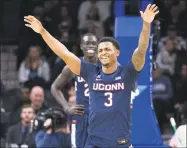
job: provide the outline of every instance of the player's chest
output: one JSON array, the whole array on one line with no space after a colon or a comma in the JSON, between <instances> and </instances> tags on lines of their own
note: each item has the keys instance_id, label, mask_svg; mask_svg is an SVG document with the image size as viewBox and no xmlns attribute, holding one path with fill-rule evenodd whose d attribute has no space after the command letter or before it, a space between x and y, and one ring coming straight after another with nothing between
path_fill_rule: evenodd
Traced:
<instances>
[{"instance_id":1,"label":"player's chest","mask_svg":"<svg viewBox=\"0 0 187 148\"><path fill-rule=\"evenodd\" d=\"M93 79L91 83L90 88L93 91L121 91L125 90L126 86L126 81L124 77L125 76L115 75L112 76L108 75L96 75Z\"/></svg>"}]
</instances>

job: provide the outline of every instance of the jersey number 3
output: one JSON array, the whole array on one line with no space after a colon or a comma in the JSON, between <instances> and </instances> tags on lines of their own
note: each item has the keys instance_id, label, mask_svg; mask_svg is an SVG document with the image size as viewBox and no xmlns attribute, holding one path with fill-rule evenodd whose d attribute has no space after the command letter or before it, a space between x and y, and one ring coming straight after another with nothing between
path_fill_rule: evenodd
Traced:
<instances>
[{"instance_id":1,"label":"jersey number 3","mask_svg":"<svg viewBox=\"0 0 187 148\"><path fill-rule=\"evenodd\" d=\"M108 98L107 102L106 102L103 104L107 107L111 107L113 104L112 96L113 98L113 96L111 92L107 92L103 94L107 97L107 100Z\"/></svg>"}]
</instances>

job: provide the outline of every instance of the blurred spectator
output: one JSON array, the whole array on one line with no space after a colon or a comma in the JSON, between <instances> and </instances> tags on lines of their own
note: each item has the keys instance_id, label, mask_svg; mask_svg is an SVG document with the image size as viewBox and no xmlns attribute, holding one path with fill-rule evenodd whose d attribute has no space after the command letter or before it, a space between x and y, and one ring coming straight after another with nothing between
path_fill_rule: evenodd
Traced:
<instances>
[{"instance_id":1,"label":"blurred spectator","mask_svg":"<svg viewBox=\"0 0 187 148\"><path fill-rule=\"evenodd\" d=\"M110 6L110 14L108 18L107 16L107 19L103 22L104 34L106 36L113 36L114 34L114 3L112 2Z\"/></svg>"},{"instance_id":2,"label":"blurred spectator","mask_svg":"<svg viewBox=\"0 0 187 148\"><path fill-rule=\"evenodd\" d=\"M48 82L50 79L50 69L48 64L44 57L41 56L41 48L38 46L32 46L29 48L29 52L28 55L25 60L21 63L19 70L19 80L22 84L23 83L29 80L33 80L37 78L41 78L42 79L46 82Z\"/></svg>"},{"instance_id":3,"label":"blurred spectator","mask_svg":"<svg viewBox=\"0 0 187 148\"><path fill-rule=\"evenodd\" d=\"M69 15L69 14L68 10L66 6L61 6L60 11L60 22L58 26L58 27L60 31L61 32L65 31L63 30L70 31L72 23L72 21Z\"/></svg>"},{"instance_id":4,"label":"blurred spectator","mask_svg":"<svg viewBox=\"0 0 187 148\"><path fill-rule=\"evenodd\" d=\"M45 0L44 3L44 15L43 20L45 27L52 35L57 36L59 32L58 29L58 25L60 16L59 11L60 13L60 1L58 0ZM47 54L49 54L52 52L48 51L49 52L51 52Z\"/></svg>"},{"instance_id":5,"label":"blurred spectator","mask_svg":"<svg viewBox=\"0 0 187 148\"><path fill-rule=\"evenodd\" d=\"M96 35L98 39L99 38L100 38L104 36L103 27L102 29L102 24L99 23L95 21L91 20L87 20L84 25L82 31L81 35L82 34L88 33L92 33Z\"/></svg>"},{"instance_id":6,"label":"blurred spectator","mask_svg":"<svg viewBox=\"0 0 187 148\"><path fill-rule=\"evenodd\" d=\"M103 1L99 0L87 0L82 2L79 8L78 15L79 25L79 29L82 28L83 28L83 24L85 23L87 16L88 12L92 10L91 9L93 10L92 13L97 14L99 17L100 22L101 20L101 24L109 15L110 14L109 9L111 1L107 0ZM94 8L96 9L93 9Z\"/></svg>"},{"instance_id":7,"label":"blurred spectator","mask_svg":"<svg viewBox=\"0 0 187 148\"><path fill-rule=\"evenodd\" d=\"M179 20L178 24L179 32L181 35L186 37L187 35L187 26L186 28L187 24L187 18L186 20L187 16L187 1L185 0L180 0L179 3L180 11Z\"/></svg>"},{"instance_id":8,"label":"blurred spectator","mask_svg":"<svg viewBox=\"0 0 187 148\"><path fill-rule=\"evenodd\" d=\"M154 0L154 3L158 6L160 14L159 12L158 16L161 21L161 36L165 36L166 34L167 29L170 24L170 10L173 4L173 1L175 0L160 0L162 1L158 0Z\"/></svg>"},{"instance_id":9,"label":"blurred spectator","mask_svg":"<svg viewBox=\"0 0 187 148\"><path fill-rule=\"evenodd\" d=\"M43 20L44 12L44 7L40 6L36 6L33 11L33 15L39 20L42 21Z\"/></svg>"},{"instance_id":10,"label":"blurred spectator","mask_svg":"<svg viewBox=\"0 0 187 148\"><path fill-rule=\"evenodd\" d=\"M169 110L171 103L171 99L173 95L172 84L169 78L163 75L160 69L155 69L157 70L153 71L153 102L155 111L158 121L162 134L164 131L164 125L166 117L166 114Z\"/></svg>"},{"instance_id":11,"label":"blurred spectator","mask_svg":"<svg viewBox=\"0 0 187 148\"><path fill-rule=\"evenodd\" d=\"M171 18L169 23L171 24L175 24L177 26L178 32L179 33L182 35L186 35L185 34L186 29L184 25L186 25L187 24L187 20L186 19L187 16L186 11L187 13L186 4L187 4L185 0L177 0L179 1L174 1L174 2L171 8L170 12Z\"/></svg>"},{"instance_id":12,"label":"blurred spectator","mask_svg":"<svg viewBox=\"0 0 187 148\"><path fill-rule=\"evenodd\" d=\"M177 80L176 78L175 87L175 92L176 90L175 97L175 109L179 109L184 102L187 102L187 64L183 64L181 67L180 74L178 78Z\"/></svg>"},{"instance_id":13,"label":"blurred spectator","mask_svg":"<svg viewBox=\"0 0 187 148\"><path fill-rule=\"evenodd\" d=\"M10 144L17 144L19 146L25 144L31 146L35 145L34 144L35 133L32 133L31 128L31 120L33 120L35 116L33 108L29 105L26 105L22 107L20 117L21 115L21 121L15 125L14 125L8 129L7 138L7 142Z\"/></svg>"},{"instance_id":14,"label":"blurred spectator","mask_svg":"<svg viewBox=\"0 0 187 148\"><path fill-rule=\"evenodd\" d=\"M48 13L49 14L53 7L53 1L51 0L44 0L44 5L45 13Z\"/></svg>"},{"instance_id":15,"label":"blurred spectator","mask_svg":"<svg viewBox=\"0 0 187 148\"><path fill-rule=\"evenodd\" d=\"M71 37L68 30L64 30L63 32L62 30L59 38L59 41L63 43L68 49L72 49L70 47L72 46L71 41Z\"/></svg>"},{"instance_id":16,"label":"blurred spectator","mask_svg":"<svg viewBox=\"0 0 187 148\"><path fill-rule=\"evenodd\" d=\"M31 105L35 111L36 115L39 111L40 112L47 109L48 108L46 103L43 101L45 101L44 90L42 87L38 86L34 86L31 91L30 93L30 97Z\"/></svg>"},{"instance_id":17,"label":"blurred spectator","mask_svg":"<svg viewBox=\"0 0 187 148\"><path fill-rule=\"evenodd\" d=\"M26 25L24 24L23 28L20 28L20 35L19 37L20 41L18 50L16 52L18 56L18 60L17 64L19 68L21 62L23 61L27 54L28 53L26 49L30 47L29 46L33 45L37 45L43 48L46 46L45 42L43 40L40 35L35 33L31 30L24 26ZM44 10L43 6L39 5L37 5L32 9L34 10L27 15L33 15L41 21L41 22L45 27L45 28L49 29L48 25L49 24L45 23L44 18ZM46 50L45 51L44 49L43 54L46 54ZM22 20L20 21L23 21L23 17Z\"/></svg>"},{"instance_id":18,"label":"blurred spectator","mask_svg":"<svg viewBox=\"0 0 187 148\"><path fill-rule=\"evenodd\" d=\"M187 39L186 37L186 42L184 48L184 50L178 51L176 53L177 55L175 63L175 72L177 76L181 75L178 73L180 73L181 65L185 63L187 63Z\"/></svg>"},{"instance_id":19,"label":"blurred spectator","mask_svg":"<svg viewBox=\"0 0 187 148\"><path fill-rule=\"evenodd\" d=\"M159 68L163 69L165 73L170 75L171 77L174 74L175 70L175 64L176 56L174 47L173 43L171 39L167 39L165 45L165 50L162 50L158 53L157 58L156 60L159 67Z\"/></svg>"},{"instance_id":20,"label":"blurred spectator","mask_svg":"<svg viewBox=\"0 0 187 148\"><path fill-rule=\"evenodd\" d=\"M100 22L100 16L98 7L94 5L92 5L88 10L88 11L86 15L86 20L92 20Z\"/></svg>"},{"instance_id":21,"label":"blurred spectator","mask_svg":"<svg viewBox=\"0 0 187 148\"><path fill-rule=\"evenodd\" d=\"M14 95L14 100L16 101L14 105L13 103L12 110L10 115L10 119L9 123L10 125L18 123L20 120L20 116L21 108L23 105L30 104L29 94L30 94L31 85L29 81L27 83L26 81L23 85L23 86L18 93L17 97L15 96Z\"/></svg>"},{"instance_id":22,"label":"blurred spectator","mask_svg":"<svg viewBox=\"0 0 187 148\"><path fill-rule=\"evenodd\" d=\"M177 31L177 29L175 25L170 25L169 27L168 25L167 34L166 36L161 38L159 45L159 49L162 51L163 50L165 50L165 45L168 39L169 41L169 39L173 42L173 46L177 49L175 50L183 50L185 46L185 43L182 37L180 36L178 36Z\"/></svg>"},{"instance_id":23,"label":"blurred spectator","mask_svg":"<svg viewBox=\"0 0 187 148\"><path fill-rule=\"evenodd\" d=\"M100 15L99 10L97 6L97 4L96 6L94 2L91 6L90 4L89 10L88 8L84 22L80 22L82 23L82 27L81 25L80 30L83 30L83 33L90 33L97 34L95 35L99 38L103 36L104 35L103 33L102 22L100 18ZM86 1L84 2L88 2L90 1Z\"/></svg>"},{"instance_id":24,"label":"blurred spectator","mask_svg":"<svg viewBox=\"0 0 187 148\"><path fill-rule=\"evenodd\" d=\"M67 116L63 111L61 111L58 109L53 112L53 116L55 118L53 119L48 118L44 123L45 130L40 129L40 130L37 134L35 140L37 147L38 148L71 148L71 136L70 132L69 127L67 124L68 117Z\"/></svg>"},{"instance_id":25,"label":"blurred spectator","mask_svg":"<svg viewBox=\"0 0 187 148\"><path fill-rule=\"evenodd\" d=\"M26 91L27 87L28 86L24 85L23 88L19 89L15 89L7 91L3 96L2 95L4 107L6 111L9 115L8 118L7 125L12 125L18 123L20 121L20 117L21 107L25 104L29 104L30 102L28 98L27 89Z\"/></svg>"},{"instance_id":26,"label":"blurred spectator","mask_svg":"<svg viewBox=\"0 0 187 148\"><path fill-rule=\"evenodd\" d=\"M170 11L171 18L171 22L169 23L177 25L179 16L180 14L180 9L179 5L174 3L171 8Z\"/></svg>"},{"instance_id":27,"label":"blurred spectator","mask_svg":"<svg viewBox=\"0 0 187 148\"><path fill-rule=\"evenodd\" d=\"M24 83L22 88L21 89L22 96L23 100L28 100L29 98L29 96L30 90L32 86L31 87L29 83L31 82L28 81Z\"/></svg>"},{"instance_id":28,"label":"blurred spectator","mask_svg":"<svg viewBox=\"0 0 187 148\"><path fill-rule=\"evenodd\" d=\"M169 25L171 24L176 26L177 27L177 31L180 35L184 36L186 31L187 31L186 27L187 21L186 19L187 15L186 10L187 12L186 5L186 1L184 0L165 0L161 1L155 0L155 1L158 6L160 12L159 14L159 18L160 18L162 22L161 25L162 35L165 35L165 32Z\"/></svg>"},{"instance_id":29,"label":"blurred spectator","mask_svg":"<svg viewBox=\"0 0 187 148\"><path fill-rule=\"evenodd\" d=\"M20 116L21 108L23 105L30 104L34 109L36 113L37 113L48 108L47 103L43 101L45 101L44 90L42 87L38 86L35 85L30 82L26 82L28 83L21 89L22 94L21 94L16 98L15 96L14 98L16 102L16 103L13 104L12 109L10 116L10 125L18 123L20 120Z\"/></svg>"},{"instance_id":30,"label":"blurred spectator","mask_svg":"<svg viewBox=\"0 0 187 148\"><path fill-rule=\"evenodd\" d=\"M43 20L47 21L50 20L48 21L52 20L54 21L58 20L58 19L54 17L59 17L60 0L44 0L44 6L45 14L44 18L46 18Z\"/></svg>"},{"instance_id":31,"label":"blurred spectator","mask_svg":"<svg viewBox=\"0 0 187 148\"><path fill-rule=\"evenodd\" d=\"M74 34L76 33L71 31L73 30L74 31L76 30L72 29L72 20L69 14L69 11L67 7L62 5L60 8L60 15L58 25L58 29L60 34L59 38L59 42L60 41L69 49L73 48L72 47L72 42L74 42L72 38L73 34Z\"/></svg>"}]
</instances>

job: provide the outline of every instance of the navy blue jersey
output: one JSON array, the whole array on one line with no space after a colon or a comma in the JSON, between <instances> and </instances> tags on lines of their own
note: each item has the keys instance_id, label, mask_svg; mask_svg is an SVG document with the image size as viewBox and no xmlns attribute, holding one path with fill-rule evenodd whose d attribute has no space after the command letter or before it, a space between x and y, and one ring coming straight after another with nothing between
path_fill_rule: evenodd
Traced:
<instances>
[{"instance_id":1,"label":"navy blue jersey","mask_svg":"<svg viewBox=\"0 0 187 148\"><path fill-rule=\"evenodd\" d=\"M135 84L138 73L134 68L133 64L129 63L126 67L119 64L117 70L112 74L104 74L102 71L102 67L88 63L84 61L81 61L81 76L86 80L89 85L90 97L90 108L88 134L88 138L93 145L100 147L114 147L125 144L126 146L131 144L130 138L131 136L131 111L130 106L131 92L134 88L134 84Z\"/></svg>"},{"instance_id":2,"label":"navy blue jersey","mask_svg":"<svg viewBox=\"0 0 187 148\"><path fill-rule=\"evenodd\" d=\"M86 114L88 114L89 110L89 90L88 85L84 79L80 76L75 75L75 82L76 98L76 102L77 104L81 104L84 105L85 113ZM79 58L82 60L80 61L84 61L83 57ZM97 64L97 65L101 65L99 61Z\"/></svg>"},{"instance_id":3,"label":"navy blue jersey","mask_svg":"<svg viewBox=\"0 0 187 148\"><path fill-rule=\"evenodd\" d=\"M76 98L76 104L80 104L84 105L85 113L88 114L89 106L89 90L88 85L83 78L79 76L75 76L75 82Z\"/></svg>"}]
</instances>

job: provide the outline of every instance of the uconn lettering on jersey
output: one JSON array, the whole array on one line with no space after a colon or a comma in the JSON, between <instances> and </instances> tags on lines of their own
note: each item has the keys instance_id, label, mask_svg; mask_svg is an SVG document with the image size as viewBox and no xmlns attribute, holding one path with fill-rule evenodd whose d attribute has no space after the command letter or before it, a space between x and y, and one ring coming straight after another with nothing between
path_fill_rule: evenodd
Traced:
<instances>
[{"instance_id":1,"label":"uconn lettering on jersey","mask_svg":"<svg viewBox=\"0 0 187 148\"><path fill-rule=\"evenodd\" d=\"M87 97L89 97L89 90L88 85L82 77L77 76L77 81L75 81L75 89L76 93L78 90L77 86L78 88L79 87L79 93L82 89L82 92L84 92L84 96ZM81 83L82 85L83 86L80 85ZM79 85L79 86L78 86L78 85Z\"/></svg>"},{"instance_id":2,"label":"uconn lettering on jersey","mask_svg":"<svg viewBox=\"0 0 187 148\"><path fill-rule=\"evenodd\" d=\"M78 76L77 77L77 82L85 82L85 81L82 77Z\"/></svg>"},{"instance_id":3,"label":"uconn lettering on jersey","mask_svg":"<svg viewBox=\"0 0 187 148\"><path fill-rule=\"evenodd\" d=\"M116 91L123 90L124 90L124 83L120 82L116 82L118 83L109 84L95 83L93 83L93 90L102 91L113 91L118 90Z\"/></svg>"}]
</instances>

